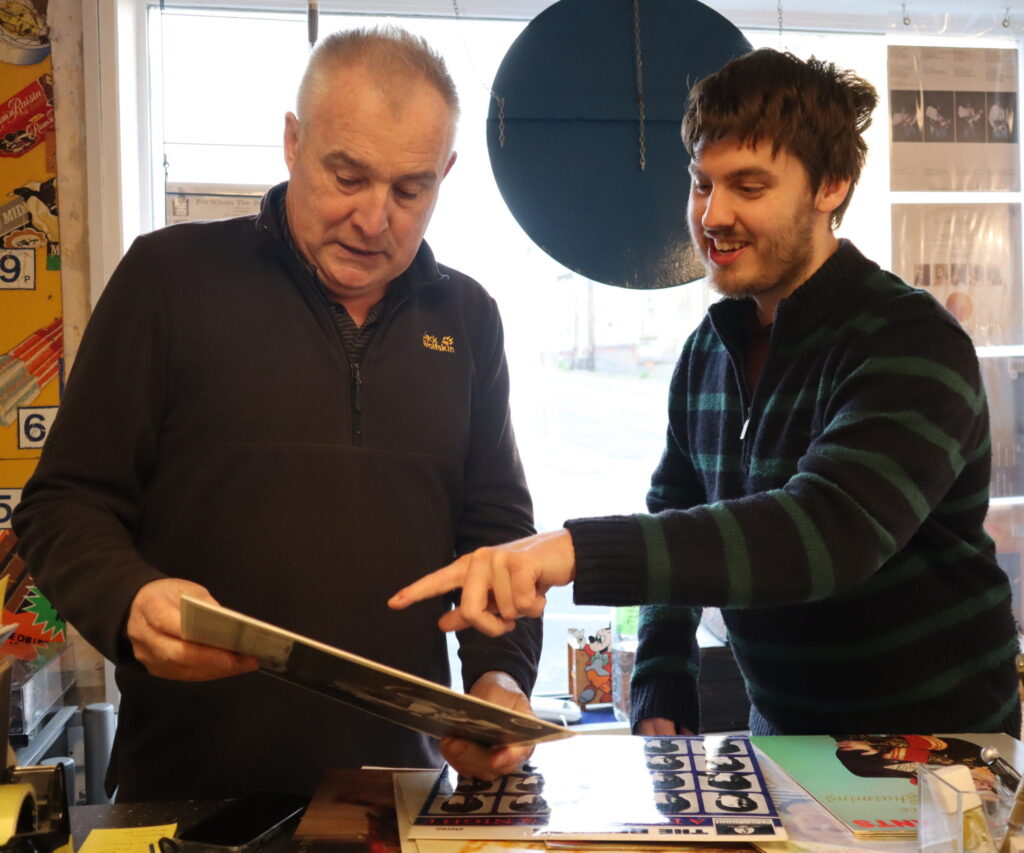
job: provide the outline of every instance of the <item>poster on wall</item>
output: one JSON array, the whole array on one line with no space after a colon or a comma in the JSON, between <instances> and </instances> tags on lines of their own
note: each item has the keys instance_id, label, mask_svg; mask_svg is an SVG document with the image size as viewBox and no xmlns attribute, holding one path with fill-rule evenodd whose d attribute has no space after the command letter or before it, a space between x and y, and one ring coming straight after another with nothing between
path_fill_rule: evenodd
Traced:
<instances>
[{"instance_id":1,"label":"poster on wall","mask_svg":"<svg viewBox=\"0 0 1024 853\"><path fill-rule=\"evenodd\" d=\"M15 649L9 640L3 651L30 658L47 641L64 639L63 624L42 597L13 548L11 517L25 484L36 465L59 402L63 376L63 338L53 76L46 18L47 0L0 0L0 318L0 470L0 585L4 599L3 621L19 623Z\"/></svg>"},{"instance_id":2,"label":"poster on wall","mask_svg":"<svg viewBox=\"0 0 1024 853\"><path fill-rule=\"evenodd\" d=\"M888 46L891 189L895 191L1020 191L1020 132L1016 120L1018 106L1018 53L1013 49Z\"/></svg>"},{"instance_id":3,"label":"poster on wall","mask_svg":"<svg viewBox=\"0 0 1024 853\"><path fill-rule=\"evenodd\" d=\"M990 484L991 501L985 524L986 530L995 542L997 562L1010 578L1014 615L1024 625L1024 590L1022 586L1022 571L1024 567L1024 357L999 355L980 358L981 373L987 396L990 416L992 445L992 472Z\"/></svg>"},{"instance_id":4,"label":"poster on wall","mask_svg":"<svg viewBox=\"0 0 1024 853\"><path fill-rule=\"evenodd\" d=\"M169 225L190 221L214 220L258 214L263 196L271 188L266 185L198 184L169 183L166 188L165 223Z\"/></svg>"},{"instance_id":5,"label":"poster on wall","mask_svg":"<svg viewBox=\"0 0 1024 853\"><path fill-rule=\"evenodd\" d=\"M995 356L980 358L981 373L987 396L990 416L992 443L992 472L990 484L991 498L1021 497L1024 501L1024 356Z\"/></svg>"},{"instance_id":6,"label":"poster on wall","mask_svg":"<svg viewBox=\"0 0 1024 853\"><path fill-rule=\"evenodd\" d=\"M1024 568L1024 503L1000 501L990 505L985 524L986 532L995 540L997 562L1009 577L1011 588L1013 613L1019 624L1024 624L1024 595L1022 595L1022 568Z\"/></svg>"},{"instance_id":7,"label":"poster on wall","mask_svg":"<svg viewBox=\"0 0 1024 853\"><path fill-rule=\"evenodd\" d=\"M1022 329L1021 270L1021 209L1019 204L897 204L892 206L893 271L913 286L927 290L959 321L977 346L1017 345L1024 341Z\"/></svg>"}]
</instances>

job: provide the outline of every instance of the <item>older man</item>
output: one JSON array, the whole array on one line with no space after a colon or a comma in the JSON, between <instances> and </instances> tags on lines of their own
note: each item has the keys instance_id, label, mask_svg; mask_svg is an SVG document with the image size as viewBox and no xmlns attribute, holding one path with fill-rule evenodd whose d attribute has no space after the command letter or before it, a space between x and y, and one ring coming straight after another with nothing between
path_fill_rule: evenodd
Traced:
<instances>
[{"instance_id":1,"label":"older man","mask_svg":"<svg viewBox=\"0 0 1024 853\"><path fill-rule=\"evenodd\" d=\"M297 112L285 118L285 154L291 180L267 192L259 216L174 226L137 239L115 272L89 324L43 457L16 513L15 525L29 568L56 605L116 666L122 700L108 786L119 785L118 800L230 796L261 787L312 792L326 767L371 764L421 766L440 762L436 742L251 671L256 661L181 640L179 598L182 591L208 599L435 681L449 682L446 646L432 626L448 605L408 615L386 609L386 592L470 549L532 533L531 506L511 429L501 322L494 302L474 280L436 263L423 237L444 178L452 166L458 96L443 63L424 42L399 30L342 32L326 39L313 54L299 90ZM532 620L510 639L488 640L468 631L461 644L464 681L474 695L526 711L539 653L540 624ZM489 776L517 765L526 752L450 740L440 743L446 758L465 773Z\"/></svg>"}]
</instances>

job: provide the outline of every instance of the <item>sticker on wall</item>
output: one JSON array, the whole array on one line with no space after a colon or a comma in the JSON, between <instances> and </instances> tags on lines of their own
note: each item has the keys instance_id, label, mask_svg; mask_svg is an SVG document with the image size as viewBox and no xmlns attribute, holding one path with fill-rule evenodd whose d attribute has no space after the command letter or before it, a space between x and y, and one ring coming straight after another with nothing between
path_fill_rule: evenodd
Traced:
<instances>
[{"instance_id":1,"label":"sticker on wall","mask_svg":"<svg viewBox=\"0 0 1024 853\"><path fill-rule=\"evenodd\" d=\"M0 62L16 65L34 65L49 57L50 49L45 13L47 4L34 3L29 0L0 0Z\"/></svg>"},{"instance_id":2,"label":"sticker on wall","mask_svg":"<svg viewBox=\"0 0 1024 853\"><path fill-rule=\"evenodd\" d=\"M51 74L44 74L0 104L0 157L19 156L39 144L54 127L53 83Z\"/></svg>"},{"instance_id":3,"label":"sticker on wall","mask_svg":"<svg viewBox=\"0 0 1024 853\"><path fill-rule=\"evenodd\" d=\"M595 281L631 288L662 288L698 279L705 273L692 248L686 222L689 159L680 139L680 125L691 84L752 48L739 30L721 15L696 0L559 0L535 18L510 47L496 74L487 126L488 146L493 173L509 210L533 241L564 266Z\"/></svg>"},{"instance_id":4,"label":"sticker on wall","mask_svg":"<svg viewBox=\"0 0 1024 853\"><path fill-rule=\"evenodd\" d=\"M34 332L9 351L0 354L0 426L7 427L17 421L31 426L31 413L25 409L37 401L46 385L58 377L63 346L62 324L58 317L49 325ZM26 447L22 434L31 446L35 444L26 427L19 430L19 447ZM3 264L4 255L0 252L0 269Z\"/></svg>"},{"instance_id":5,"label":"sticker on wall","mask_svg":"<svg viewBox=\"0 0 1024 853\"><path fill-rule=\"evenodd\" d=\"M14 550L15 539L9 531L0 531L0 617L3 625L17 625L16 629L3 644L4 655L11 655L20 660L32 661L50 643L63 641L67 638L66 624L60 615L34 584L23 561Z\"/></svg>"}]
</instances>

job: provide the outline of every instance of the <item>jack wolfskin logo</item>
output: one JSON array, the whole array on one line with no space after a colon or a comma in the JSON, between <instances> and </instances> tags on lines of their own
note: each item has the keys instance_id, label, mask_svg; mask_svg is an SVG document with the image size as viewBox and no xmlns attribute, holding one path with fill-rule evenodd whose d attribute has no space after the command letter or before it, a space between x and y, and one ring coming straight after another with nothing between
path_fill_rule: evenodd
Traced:
<instances>
[{"instance_id":1,"label":"jack wolfskin logo","mask_svg":"<svg viewBox=\"0 0 1024 853\"><path fill-rule=\"evenodd\" d=\"M424 332L422 340L425 348L441 352L455 353L454 342L454 338L449 335L444 336L439 339L435 336Z\"/></svg>"}]
</instances>

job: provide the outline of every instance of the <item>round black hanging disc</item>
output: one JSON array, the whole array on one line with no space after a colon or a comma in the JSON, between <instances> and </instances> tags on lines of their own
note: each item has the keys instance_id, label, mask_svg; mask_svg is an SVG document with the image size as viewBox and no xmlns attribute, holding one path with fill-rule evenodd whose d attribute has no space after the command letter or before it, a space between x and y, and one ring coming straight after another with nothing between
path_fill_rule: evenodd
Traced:
<instances>
[{"instance_id":1,"label":"round black hanging disc","mask_svg":"<svg viewBox=\"0 0 1024 853\"><path fill-rule=\"evenodd\" d=\"M512 214L535 243L564 266L592 280L629 288L664 288L701 278L705 270L693 253L686 223L689 158L680 140L680 124L691 84L752 48L737 28L718 13L696 0L638 0L637 10L632 0L560 0L536 17L510 47L495 77L487 130L490 159L497 184ZM639 36L642 75L638 85L636 43ZM641 91L646 121L640 134Z\"/></svg>"}]
</instances>

